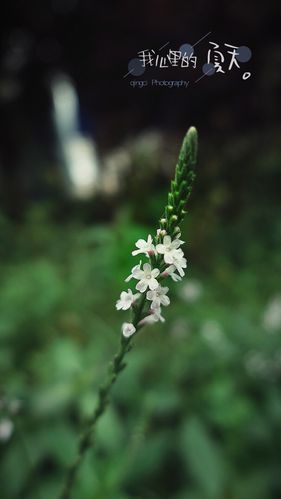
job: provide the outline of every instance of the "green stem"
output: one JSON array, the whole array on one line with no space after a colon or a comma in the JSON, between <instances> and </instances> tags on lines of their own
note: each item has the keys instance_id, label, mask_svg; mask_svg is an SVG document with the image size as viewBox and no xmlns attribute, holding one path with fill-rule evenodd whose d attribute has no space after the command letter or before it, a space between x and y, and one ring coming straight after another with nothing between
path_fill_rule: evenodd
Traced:
<instances>
[{"instance_id":1,"label":"green stem","mask_svg":"<svg viewBox=\"0 0 281 499\"><path fill-rule=\"evenodd\" d=\"M68 470L63 490L60 496L60 499L70 499L73 486L81 464L86 453L92 445L92 438L95 432L97 422L105 411L109 401L109 398L112 387L121 371L123 370L126 365L123 361L126 354L133 347L130 343L130 338L126 339L122 335L119 349L112 362L109 367L108 376L104 384L99 388L97 404L92 416L89 420L83 433L82 433L79 441L77 455L73 463Z\"/></svg>"},{"instance_id":2,"label":"green stem","mask_svg":"<svg viewBox=\"0 0 281 499\"><path fill-rule=\"evenodd\" d=\"M123 362L124 356L132 349L131 338L126 338L122 335L119 349L109 367L107 380L100 386L98 393L98 399L97 404L92 416L89 420L83 433L82 433L79 441L77 455L73 463L68 470L63 490L60 496L60 499L70 499L72 489L78 473L81 464L84 458L86 453L93 445L92 439L95 432L97 422L102 415L104 413L109 402L109 398L113 384L114 384L119 374L124 368L127 365ZM137 330L139 329L138 324L142 317L142 314L145 303L145 294L143 294L139 302L138 306L135 310L133 322Z\"/></svg>"},{"instance_id":3,"label":"green stem","mask_svg":"<svg viewBox=\"0 0 281 499\"><path fill-rule=\"evenodd\" d=\"M133 321L133 324L137 330L141 328L137 326L142 317L142 314L144 306L146 302L146 293L143 293L140 299L138 308L136 309Z\"/></svg>"}]
</instances>

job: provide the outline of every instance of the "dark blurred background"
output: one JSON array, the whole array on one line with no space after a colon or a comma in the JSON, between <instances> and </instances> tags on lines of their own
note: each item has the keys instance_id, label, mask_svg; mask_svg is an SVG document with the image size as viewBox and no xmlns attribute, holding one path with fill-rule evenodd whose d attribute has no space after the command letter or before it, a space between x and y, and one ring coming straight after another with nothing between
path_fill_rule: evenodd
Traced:
<instances>
[{"instance_id":1,"label":"dark blurred background","mask_svg":"<svg viewBox=\"0 0 281 499\"><path fill-rule=\"evenodd\" d=\"M190 124L197 126L199 134L199 157L196 182L183 232L188 268L186 279L171 289L172 306L165 310L166 323L145 329L137 339L127 367L113 391L112 403L98 430L95 451L89 451L74 492L73 498L126 499L276 499L281 497L280 463L281 451L281 378L280 195L280 95L281 71L280 8L278 2L154 1L137 3L60 0L41 2L10 1L1 12L0 97L0 340L0 428L1 498L50 499L58 496L67 464L72 461L81 424L94 407L97 389L117 345L123 318L114 307L134 260L130 255L136 240L157 229L183 136ZM207 35L196 47L198 66L194 73L175 68L163 69L147 68L143 76L128 74L128 63L143 49L159 50L163 45L176 50L184 44L193 44ZM253 57L242 67L198 79L211 42L249 47ZM133 88L129 82L154 78L167 80L190 79L188 88L153 87ZM247 80L241 79L244 69L252 74Z\"/></svg>"}]
</instances>

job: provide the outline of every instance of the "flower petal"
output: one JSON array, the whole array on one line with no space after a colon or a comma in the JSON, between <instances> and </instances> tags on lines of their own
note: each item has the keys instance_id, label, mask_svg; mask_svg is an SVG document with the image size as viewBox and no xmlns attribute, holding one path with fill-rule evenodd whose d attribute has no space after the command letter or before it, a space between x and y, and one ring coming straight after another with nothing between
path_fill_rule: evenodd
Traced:
<instances>
[{"instance_id":1,"label":"flower petal","mask_svg":"<svg viewBox=\"0 0 281 499\"><path fill-rule=\"evenodd\" d=\"M144 275L144 274L143 270L137 269L133 271L132 270L132 274L135 279L142 279Z\"/></svg>"},{"instance_id":2,"label":"flower petal","mask_svg":"<svg viewBox=\"0 0 281 499\"><path fill-rule=\"evenodd\" d=\"M145 263L143 266L143 269L145 273L147 273L151 272L151 265L149 263Z\"/></svg>"},{"instance_id":3,"label":"flower petal","mask_svg":"<svg viewBox=\"0 0 281 499\"><path fill-rule=\"evenodd\" d=\"M140 239L135 243L136 247L140 248L145 245L146 245L146 241L144 239Z\"/></svg>"},{"instance_id":4,"label":"flower petal","mask_svg":"<svg viewBox=\"0 0 281 499\"><path fill-rule=\"evenodd\" d=\"M160 306L161 302L160 304L160 300L161 299L157 298L154 300L153 301L151 305L151 308L154 310L158 310Z\"/></svg>"},{"instance_id":5,"label":"flower petal","mask_svg":"<svg viewBox=\"0 0 281 499\"><path fill-rule=\"evenodd\" d=\"M170 300L168 296L164 295L163 297L162 295L161 301L162 305L167 306L170 304Z\"/></svg>"},{"instance_id":6,"label":"flower petal","mask_svg":"<svg viewBox=\"0 0 281 499\"><path fill-rule=\"evenodd\" d=\"M179 274L174 273L173 274L172 272L171 277L174 282L178 282L179 281L183 279L178 275Z\"/></svg>"},{"instance_id":7,"label":"flower petal","mask_svg":"<svg viewBox=\"0 0 281 499\"><path fill-rule=\"evenodd\" d=\"M157 252L161 254L165 253L166 249L164 245L162 244L157 244L156 247Z\"/></svg>"},{"instance_id":8,"label":"flower petal","mask_svg":"<svg viewBox=\"0 0 281 499\"><path fill-rule=\"evenodd\" d=\"M164 259L165 263L170 264L174 263L173 262L173 253L171 252L166 252L164 255Z\"/></svg>"},{"instance_id":9,"label":"flower petal","mask_svg":"<svg viewBox=\"0 0 281 499\"><path fill-rule=\"evenodd\" d=\"M136 289L142 293L146 291L147 287L147 281L143 280L141 280L137 283L136 288Z\"/></svg>"},{"instance_id":10,"label":"flower petal","mask_svg":"<svg viewBox=\"0 0 281 499\"><path fill-rule=\"evenodd\" d=\"M155 278L160 274L160 270L156 268L152 270L151 275L154 279Z\"/></svg>"},{"instance_id":11,"label":"flower petal","mask_svg":"<svg viewBox=\"0 0 281 499\"><path fill-rule=\"evenodd\" d=\"M152 277L149 281L148 285L151 291L152 290L158 289L157 288L159 284L158 281L154 278Z\"/></svg>"},{"instance_id":12,"label":"flower petal","mask_svg":"<svg viewBox=\"0 0 281 499\"><path fill-rule=\"evenodd\" d=\"M165 237L164 235L163 242L165 246L169 246L171 243L171 237L168 235L166 235Z\"/></svg>"}]
</instances>

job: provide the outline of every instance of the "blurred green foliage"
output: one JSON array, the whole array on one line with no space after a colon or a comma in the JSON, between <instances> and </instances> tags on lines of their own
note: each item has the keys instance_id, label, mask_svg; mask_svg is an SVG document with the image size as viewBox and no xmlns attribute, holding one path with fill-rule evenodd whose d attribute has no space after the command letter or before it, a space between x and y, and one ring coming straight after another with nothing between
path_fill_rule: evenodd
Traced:
<instances>
[{"instance_id":1,"label":"blurred green foliage","mask_svg":"<svg viewBox=\"0 0 281 499\"><path fill-rule=\"evenodd\" d=\"M183 232L187 241L186 254L191 264L184 282L171 286L172 306L165 310L166 323L142 330L128 359L128 365L114 388L111 405L98 427L95 451L90 451L83 466L73 495L74 499L266 499L281 497L280 459L281 451L281 343L281 302L279 277L281 269L279 211L274 204L269 206L265 197L257 196L256 202L247 186L238 192L239 207L232 213L232 184L222 178L220 182L209 183L207 171L204 182L198 181L198 200L192 201L192 209ZM28 211L22 223L12 222L2 215L0 221L0 321L1 415L0 419L1 499L52 499L58 495L66 467L74 457L79 429L94 407L97 388L116 349L122 320L126 315L116 311L114 305L134 261L130 255L136 239L155 229L152 224L161 213L164 192L147 193L141 216L136 217L138 197L133 191L131 202L117 209L113 222L88 225L81 221L54 222L51 209L39 203ZM13 433L5 436L3 421L13 422ZM260 177L264 187L271 172Z\"/></svg>"}]
</instances>

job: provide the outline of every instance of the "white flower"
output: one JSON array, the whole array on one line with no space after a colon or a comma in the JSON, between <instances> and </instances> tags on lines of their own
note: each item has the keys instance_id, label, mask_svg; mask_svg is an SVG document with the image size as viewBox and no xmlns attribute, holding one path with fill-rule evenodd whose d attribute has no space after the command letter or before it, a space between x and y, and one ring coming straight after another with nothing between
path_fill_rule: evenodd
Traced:
<instances>
[{"instance_id":1,"label":"white flower","mask_svg":"<svg viewBox=\"0 0 281 499\"><path fill-rule=\"evenodd\" d=\"M152 309L150 310L154 312L151 315L152 319L153 317L153 322L158 322L160 320L161 322L165 322L165 320L163 316L161 314L161 309L160 307L158 308Z\"/></svg>"},{"instance_id":2,"label":"white flower","mask_svg":"<svg viewBox=\"0 0 281 499\"><path fill-rule=\"evenodd\" d=\"M148 287L152 290L156 289L158 286L158 282L156 279L160 272L158 268L152 269L150 264L146 263L143 265L143 269L142 271L138 265L137 268L132 269L132 274L131 276L139 280L138 284L136 285L136 289L141 292L145 292Z\"/></svg>"},{"instance_id":3,"label":"white flower","mask_svg":"<svg viewBox=\"0 0 281 499\"><path fill-rule=\"evenodd\" d=\"M168 296L166 296L167 292L169 291L169 287L163 287L160 285L154 290L150 290L148 291L146 296L148 300L152 301L151 308L151 309L156 310L154 309L159 309L161 305L167 306L170 304L170 300Z\"/></svg>"},{"instance_id":4,"label":"white flower","mask_svg":"<svg viewBox=\"0 0 281 499\"><path fill-rule=\"evenodd\" d=\"M179 275L175 273L176 268L175 265L170 265L162 272L161 276L166 277L170 276L172 279L172 280L176 282L181 280L182 279Z\"/></svg>"},{"instance_id":5,"label":"white flower","mask_svg":"<svg viewBox=\"0 0 281 499\"><path fill-rule=\"evenodd\" d=\"M156 248L157 252L164 255L164 260L167 264L171 264L175 262L173 262L173 258L178 249L182 243L184 242L179 239L175 239L172 241L170 236L166 235L163 239L163 243L157 244Z\"/></svg>"},{"instance_id":6,"label":"white flower","mask_svg":"<svg viewBox=\"0 0 281 499\"><path fill-rule=\"evenodd\" d=\"M153 240L151 235L148 235L147 241L146 241L143 239L139 239L135 244L138 249L131 252L133 256L143 253L148 256L151 255L153 255L155 252L155 247L153 244Z\"/></svg>"},{"instance_id":7,"label":"white flower","mask_svg":"<svg viewBox=\"0 0 281 499\"><path fill-rule=\"evenodd\" d=\"M140 321L139 324L140 326L148 324L152 324L157 322L160 320L161 322L165 322L165 320L163 316L161 314L161 307L154 309L151 308L150 311L151 313Z\"/></svg>"},{"instance_id":8,"label":"white flower","mask_svg":"<svg viewBox=\"0 0 281 499\"><path fill-rule=\"evenodd\" d=\"M171 260L172 259L171 263L175 266L176 269L179 273L182 278L185 274L184 270L182 269L187 267L187 261L185 257L182 255L184 255L182 250L180 249L177 250L174 250Z\"/></svg>"},{"instance_id":9,"label":"white flower","mask_svg":"<svg viewBox=\"0 0 281 499\"><path fill-rule=\"evenodd\" d=\"M131 273L125 280L125 282L127 282L131 280L131 278L136 278L136 279L139 277L135 277L138 275L138 271L139 271L141 267L142 261L140 261L140 263L132 268Z\"/></svg>"},{"instance_id":10,"label":"white flower","mask_svg":"<svg viewBox=\"0 0 281 499\"><path fill-rule=\"evenodd\" d=\"M130 308L134 301L138 298L139 294L137 292L135 295L133 294L131 289L128 289L128 292L122 291L119 299L116 303L116 309L119 310L126 310Z\"/></svg>"},{"instance_id":11,"label":"white flower","mask_svg":"<svg viewBox=\"0 0 281 499\"><path fill-rule=\"evenodd\" d=\"M122 333L124 337L129 337L135 333L136 331L136 330L135 326L131 323L123 323L122 328Z\"/></svg>"}]
</instances>

